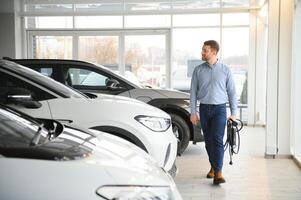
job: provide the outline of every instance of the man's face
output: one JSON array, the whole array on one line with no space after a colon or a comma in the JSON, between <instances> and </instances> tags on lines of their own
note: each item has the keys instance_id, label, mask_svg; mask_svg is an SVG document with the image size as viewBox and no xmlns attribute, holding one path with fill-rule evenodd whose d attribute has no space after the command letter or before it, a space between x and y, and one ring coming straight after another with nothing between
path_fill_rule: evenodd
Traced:
<instances>
[{"instance_id":1,"label":"man's face","mask_svg":"<svg viewBox=\"0 0 301 200\"><path fill-rule=\"evenodd\" d=\"M206 45L205 44L202 48L202 53L201 51L202 56L202 60L204 61L208 61L212 58L216 56L216 50L212 49L211 48L210 46Z\"/></svg>"}]
</instances>

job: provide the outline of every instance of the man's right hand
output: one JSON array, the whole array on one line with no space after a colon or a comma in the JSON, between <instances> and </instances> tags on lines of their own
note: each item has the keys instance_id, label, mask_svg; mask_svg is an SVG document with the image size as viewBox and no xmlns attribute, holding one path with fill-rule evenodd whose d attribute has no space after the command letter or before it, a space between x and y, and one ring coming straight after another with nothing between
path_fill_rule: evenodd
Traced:
<instances>
[{"instance_id":1,"label":"man's right hand","mask_svg":"<svg viewBox=\"0 0 301 200\"><path fill-rule=\"evenodd\" d=\"M190 121L191 121L193 125L197 125L198 119L198 115L196 114L192 114L190 117Z\"/></svg>"}]
</instances>

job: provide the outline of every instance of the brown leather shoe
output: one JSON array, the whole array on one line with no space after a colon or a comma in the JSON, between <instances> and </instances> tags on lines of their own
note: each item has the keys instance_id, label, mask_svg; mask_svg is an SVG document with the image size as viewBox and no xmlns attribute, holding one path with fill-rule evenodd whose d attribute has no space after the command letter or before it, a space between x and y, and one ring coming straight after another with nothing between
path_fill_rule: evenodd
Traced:
<instances>
[{"instance_id":1,"label":"brown leather shoe","mask_svg":"<svg viewBox=\"0 0 301 200\"><path fill-rule=\"evenodd\" d=\"M214 170L215 169L211 168L207 175L207 178L214 178Z\"/></svg>"},{"instance_id":2,"label":"brown leather shoe","mask_svg":"<svg viewBox=\"0 0 301 200\"><path fill-rule=\"evenodd\" d=\"M220 184L225 183L226 182L224 178L225 177L223 177L221 172L218 172L214 174L214 176L213 183L217 185Z\"/></svg>"}]
</instances>

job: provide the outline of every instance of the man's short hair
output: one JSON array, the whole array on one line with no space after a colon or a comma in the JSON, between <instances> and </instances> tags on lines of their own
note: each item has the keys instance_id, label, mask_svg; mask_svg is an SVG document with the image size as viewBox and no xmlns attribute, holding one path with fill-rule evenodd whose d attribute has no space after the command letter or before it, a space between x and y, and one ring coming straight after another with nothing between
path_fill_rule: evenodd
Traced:
<instances>
[{"instance_id":1,"label":"man's short hair","mask_svg":"<svg viewBox=\"0 0 301 200\"><path fill-rule=\"evenodd\" d=\"M204 42L204 45L209 46L210 46L211 49L215 49L217 54L219 51L219 45L217 41L213 40L208 40Z\"/></svg>"}]
</instances>

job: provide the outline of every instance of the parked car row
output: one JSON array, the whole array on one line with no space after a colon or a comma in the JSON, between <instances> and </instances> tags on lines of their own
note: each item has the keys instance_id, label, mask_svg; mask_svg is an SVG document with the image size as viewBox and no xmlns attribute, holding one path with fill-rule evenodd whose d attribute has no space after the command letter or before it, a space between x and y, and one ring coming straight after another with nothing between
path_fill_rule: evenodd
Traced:
<instances>
[{"instance_id":1,"label":"parked car row","mask_svg":"<svg viewBox=\"0 0 301 200\"><path fill-rule=\"evenodd\" d=\"M12 62L4 60L0 62L1 66L0 71L0 95L4 104L37 118L45 118L57 120L66 124L70 124L91 130L104 131L123 138L131 142L147 152L167 171L171 170L176 159L177 141L172 131L170 116L164 112L154 107L139 101L123 97L104 95L96 99L91 99L79 92L35 71Z\"/></svg>"},{"instance_id":2,"label":"parked car row","mask_svg":"<svg viewBox=\"0 0 301 200\"><path fill-rule=\"evenodd\" d=\"M177 150L177 139L172 130L170 115L156 108L140 101L118 96L100 95L96 98L92 99L80 92L26 67L7 60L0 60L0 103L4 105L0 107L0 118L1 122L0 131L1 142L0 149L1 175L0 194L5 199L40 199L49 188L54 187L54 192L48 198L65 199L77 198L100 199L181 199L173 181L166 172L175 173L175 161ZM30 177L39 179L32 184ZM68 189L62 187L64 185L73 185ZM56 184L61 188L56 190ZM35 190L38 194L32 195ZM38 121L34 118L44 119Z\"/></svg>"},{"instance_id":3,"label":"parked car row","mask_svg":"<svg viewBox=\"0 0 301 200\"><path fill-rule=\"evenodd\" d=\"M5 58L7 59L28 67L56 80L57 81L76 89L86 94L91 97L97 97L102 98L101 94L108 94L128 97L139 100L163 110L171 116L172 124L172 130L177 137L179 142L178 147L178 154L182 154L188 146L190 140L194 143L204 141L203 136L199 125L195 126L190 121L190 111L189 94L175 90L158 89L154 88L144 87L133 82L101 65L82 61L70 60L46 59L15 59Z\"/></svg>"}]
</instances>

